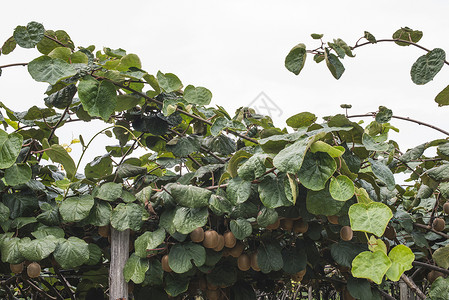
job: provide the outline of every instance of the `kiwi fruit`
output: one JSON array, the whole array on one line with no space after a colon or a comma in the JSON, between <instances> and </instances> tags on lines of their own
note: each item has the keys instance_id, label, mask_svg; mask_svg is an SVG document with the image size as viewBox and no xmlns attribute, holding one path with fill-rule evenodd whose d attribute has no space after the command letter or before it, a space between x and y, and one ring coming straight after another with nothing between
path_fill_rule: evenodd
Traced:
<instances>
[{"instance_id":1,"label":"kiwi fruit","mask_svg":"<svg viewBox=\"0 0 449 300\"><path fill-rule=\"evenodd\" d=\"M285 218L287 219L282 219L280 222L280 227L284 230L288 231L292 231L294 222L293 219Z\"/></svg>"},{"instance_id":2,"label":"kiwi fruit","mask_svg":"<svg viewBox=\"0 0 449 300\"><path fill-rule=\"evenodd\" d=\"M440 218L435 218L432 224L433 229L437 231L443 231L445 227L445 223L444 219Z\"/></svg>"},{"instance_id":3,"label":"kiwi fruit","mask_svg":"<svg viewBox=\"0 0 449 300\"><path fill-rule=\"evenodd\" d=\"M219 242L219 236L217 232L213 230L208 230L204 232L204 236L203 245L204 247L213 249L213 248L217 247L217 246Z\"/></svg>"},{"instance_id":4,"label":"kiwi fruit","mask_svg":"<svg viewBox=\"0 0 449 300\"><path fill-rule=\"evenodd\" d=\"M394 240L396 237L396 232L394 228L395 227L390 226L387 226L384 233L384 237L385 237L390 240Z\"/></svg>"},{"instance_id":5,"label":"kiwi fruit","mask_svg":"<svg viewBox=\"0 0 449 300\"><path fill-rule=\"evenodd\" d=\"M206 292L206 296L208 300L219 300L220 298L220 291L218 290L207 290Z\"/></svg>"},{"instance_id":6,"label":"kiwi fruit","mask_svg":"<svg viewBox=\"0 0 449 300\"><path fill-rule=\"evenodd\" d=\"M217 252L221 251L224 247L225 241L224 236L219 234L218 237L218 244L217 246L212 249Z\"/></svg>"},{"instance_id":7,"label":"kiwi fruit","mask_svg":"<svg viewBox=\"0 0 449 300\"><path fill-rule=\"evenodd\" d=\"M336 225L340 224L338 222L338 216L333 215L331 216L327 216L327 218L328 222L332 224Z\"/></svg>"},{"instance_id":8,"label":"kiwi fruit","mask_svg":"<svg viewBox=\"0 0 449 300\"><path fill-rule=\"evenodd\" d=\"M248 271L251 265L250 258L247 254L243 254L239 256L237 261L238 265L238 268L242 271Z\"/></svg>"},{"instance_id":9,"label":"kiwi fruit","mask_svg":"<svg viewBox=\"0 0 449 300\"><path fill-rule=\"evenodd\" d=\"M308 228L308 223L304 221L301 219L297 220L296 220L293 225L293 229L294 233L298 234L299 233L303 233L307 232Z\"/></svg>"},{"instance_id":10,"label":"kiwi fruit","mask_svg":"<svg viewBox=\"0 0 449 300\"><path fill-rule=\"evenodd\" d=\"M16 274L22 273L24 267L23 263L18 263L20 264L10 264L10 268L11 272L15 273Z\"/></svg>"},{"instance_id":11,"label":"kiwi fruit","mask_svg":"<svg viewBox=\"0 0 449 300\"><path fill-rule=\"evenodd\" d=\"M253 252L250 256L250 262L251 268L255 271L260 271L260 269L258 265L257 256L257 252Z\"/></svg>"},{"instance_id":12,"label":"kiwi fruit","mask_svg":"<svg viewBox=\"0 0 449 300\"><path fill-rule=\"evenodd\" d=\"M439 277L444 276L444 274L438 271L433 270L431 271L427 274L427 278L430 283L432 283Z\"/></svg>"},{"instance_id":13,"label":"kiwi fruit","mask_svg":"<svg viewBox=\"0 0 449 300\"><path fill-rule=\"evenodd\" d=\"M169 273L173 271L170 267L169 264L168 259L169 261L169 257L168 255L164 255L161 260L162 268L164 271Z\"/></svg>"},{"instance_id":14,"label":"kiwi fruit","mask_svg":"<svg viewBox=\"0 0 449 300\"><path fill-rule=\"evenodd\" d=\"M343 294L343 300L355 300L355 298L351 295L347 289L348 288L345 288Z\"/></svg>"},{"instance_id":15,"label":"kiwi fruit","mask_svg":"<svg viewBox=\"0 0 449 300\"><path fill-rule=\"evenodd\" d=\"M443 208L443 210L445 214L449 214L449 202L445 202L447 203L444 203Z\"/></svg>"},{"instance_id":16,"label":"kiwi fruit","mask_svg":"<svg viewBox=\"0 0 449 300\"><path fill-rule=\"evenodd\" d=\"M234 234L230 231L226 231L228 232L225 232L223 236L224 236L224 246L228 248L232 248L234 247L236 243L236 239Z\"/></svg>"},{"instance_id":17,"label":"kiwi fruit","mask_svg":"<svg viewBox=\"0 0 449 300\"><path fill-rule=\"evenodd\" d=\"M304 269L296 273L291 276L292 280L296 281L297 282L302 281L304 276L306 273L306 269Z\"/></svg>"},{"instance_id":18,"label":"kiwi fruit","mask_svg":"<svg viewBox=\"0 0 449 300\"><path fill-rule=\"evenodd\" d=\"M110 232L110 230L109 225L105 225L107 226L99 226L98 229L98 234L102 237L108 238L107 237L109 236Z\"/></svg>"},{"instance_id":19,"label":"kiwi fruit","mask_svg":"<svg viewBox=\"0 0 449 300\"><path fill-rule=\"evenodd\" d=\"M41 265L40 267L39 263L33 262L27 266L27 275L31 278L35 278L39 276L41 272Z\"/></svg>"},{"instance_id":20,"label":"kiwi fruit","mask_svg":"<svg viewBox=\"0 0 449 300\"><path fill-rule=\"evenodd\" d=\"M266 229L273 230L275 230L279 228L280 224L280 219L277 219L275 222L267 226L266 225Z\"/></svg>"},{"instance_id":21,"label":"kiwi fruit","mask_svg":"<svg viewBox=\"0 0 449 300\"><path fill-rule=\"evenodd\" d=\"M190 238L193 242L198 243L202 242L204 239L205 235L204 231L202 227L199 227L195 229L190 233Z\"/></svg>"},{"instance_id":22,"label":"kiwi fruit","mask_svg":"<svg viewBox=\"0 0 449 300\"><path fill-rule=\"evenodd\" d=\"M350 241L353 237L353 231L350 226L343 226L340 231L340 236L342 240L346 241Z\"/></svg>"},{"instance_id":23,"label":"kiwi fruit","mask_svg":"<svg viewBox=\"0 0 449 300\"><path fill-rule=\"evenodd\" d=\"M231 256L235 258L238 258L242 253L244 249L244 246L241 242L237 242L235 246L229 251Z\"/></svg>"}]
</instances>

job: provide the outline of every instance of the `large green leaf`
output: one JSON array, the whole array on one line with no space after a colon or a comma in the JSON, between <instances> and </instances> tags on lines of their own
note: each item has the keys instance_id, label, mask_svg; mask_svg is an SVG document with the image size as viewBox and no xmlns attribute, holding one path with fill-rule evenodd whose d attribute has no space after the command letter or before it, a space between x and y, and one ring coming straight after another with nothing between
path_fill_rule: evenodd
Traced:
<instances>
[{"instance_id":1,"label":"large green leaf","mask_svg":"<svg viewBox=\"0 0 449 300\"><path fill-rule=\"evenodd\" d=\"M125 204L121 203L116 206L112 212L111 219L111 225L119 231L123 231L129 229L136 231L140 230L143 223L143 212L144 214L143 208L139 205L135 203L129 203Z\"/></svg>"},{"instance_id":2,"label":"large green leaf","mask_svg":"<svg viewBox=\"0 0 449 300\"><path fill-rule=\"evenodd\" d=\"M356 244L351 242L343 241L339 241L341 242L333 243L330 249L332 258L339 264L346 267L351 267L351 264L354 258L360 253L367 250L366 245L360 244Z\"/></svg>"},{"instance_id":3,"label":"large green leaf","mask_svg":"<svg viewBox=\"0 0 449 300\"><path fill-rule=\"evenodd\" d=\"M68 269L77 267L83 264L89 260L89 253L88 244L83 240L72 236L66 240L59 243L54 251L53 256L63 269Z\"/></svg>"},{"instance_id":4,"label":"large green leaf","mask_svg":"<svg viewBox=\"0 0 449 300\"><path fill-rule=\"evenodd\" d=\"M228 184L226 191L228 199L235 205L236 204L244 203L247 199L248 200L251 194L251 182L242 180L239 176L235 178L231 179Z\"/></svg>"},{"instance_id":5,"label":"large green leaf","mask_svg":"<svg viewBox=\"0 0 449 300\"><path fill-rule=\"evenodd\" d=\"M267 159L268 155L264 154L255 154L246 161L238 168L237 172L239 177L247 181L251 181L257 178L262 176L266 171L265 160Z\"/></svg>"},{"instance_id":6,"label":"large green leaf","mask_svg":"<svg viewBox=\"0 0 449 300\"><path fill-rule=\"evenodd\" d=\"M272 208L267 208L263 206L257 216L257 222L259 226L264 228L271 224L274 224L278 219L278 214L276 210Z\"/></svg>"},{"instance_id":7,"label":"large green leaf","mask_svg":"<svg viewBox=\"0 0 449 300\"><path fill-rule=\"evenodd\" d=\"M159 71L158 71L157 75L157 79L159 83L161 88L163 89L168 93L180 90L183 86L182 83L176 75L171 73L165 73L165 74Z\"/></svg>"},{"instance_id":8,"label":"large green leaf","mask_svg":"<svg viewBox=\"0 0 449 300\"><path fill-rule=\"evenodd\" d=\"M131 280L135 283L138 284L142 283L145 279L145 274L149 267L148 259L144 258L146 259L141 258L134 253L128 258L128 259L123 270L123 275L125 280L128 282Z\"/></svg>"},{"instance_id":9,"label":"large green leaf","mask_svg":"<svg viewBox=\"0 0 449 300\"><path fill-rule=\"evenodd\" d=\"M292 144L288 146L282 150L274 157L273 164L278 170L283 172L288 173L296 174L300 169L302 165L307 150L311 143L311 137L307 138L303 138L298 140Z\"/></svg>"},{"instance_id":10,"label":"large green leaf","mask_svg":"<svg viewBox=\"0 0 449 300\"><path fill-rule=\"evenodd\" d=\"M171 152L177 157L186 157L191 154L200 150L201 146L201 144L199 140L196 136L192 135L190 136L185 136L177 138L172 139L169 143L166 144L166 149Z\"/></svg>"},{"instance_id":11,"label":"large green leaf","mask_svg":"<svg viewBox=\"0 0 449 300\"><path fill-rule=\"evenodd\" d=\"M333 158L342 156L344 154L345 150L342 146L334 146L334 147L322 141L315 141L310 147L310 149L312 153L321 152L325 152L331 156Z\"/></svg>"},{"instance_id":12,"label":"large green leaf","mask_svg":"<svg viewBox=\"0 0 449 300\"><path fill-rule=\"evenodd\" d=\"M286 121L287 125L293 128L296 128L307 127L314 123L317 119L317 118L314 113L306 112L302 112L289 117Z\"/></svg>"},{"instance_id":13,"label":"large green leaf","mask_svg":"<svg viewBox=\"0 0 449 300\"><path fill-rule=\"evenodd\" d=\"M19 250L23 257L28 260L33 261L40 261L48 257L55 250L57 245L57 239L53 236L46 236L48 237L36 239L25 242L24 241L19 244Z\"/></svg>"},{"instance_id":14,"label":"large green leaf","mask_svg":"<svg viewBox=\"0 0 449 300\"><path fill-rule=\"evenodd\" d=\"M96 179L112 174L113 167L112 166L112 160L109 154L105 155L96 157L94 160L87 164L86 165L84 169L85 176L90 179Z\"/></svg>"},{"instance_id":15,"label":"large green leaf","mask_svg":"<svg viewBox=\"0 0 449 300\"><path fill-rule=\"evenodd\" d=\"M378 284L381 284L383 277L392 264L391 260L388 257L383 251L379 251L373 252L369 251L365 251L357 255L352 262L352 267L351 272L354 277L371 279L373 281Z\"/></svg>"},{"instance_id":16,"label":"large green leaf","mask_svg":"<svg viewBox=\"0 0 449 300\"><path fill-rule=\"evenodd\" d=\"M298 75L303 68L305 63L307 53L306 52L306 46L303 44L299 44L292 48L288 54L285 59L285 66L288 70L296 75Z\"/></svg>"},{"instance_id":17,"label":"large green leaf","mask_svg":"<svg viewBox=\"0 0 449 300\"><path fill-rule=\"evenodd\" d=\"M372 137L368 134L367 133L363 133L362 138L362 142L366 149L366 150L373 151L378 151L383 152L388 151L389 147L389 145L385 143L381 142L378 142Z\"/></svg>"},{"instance_id":18,"label":"large green leaf","mask_svg":"<svg viewBox=\"0 0 449 300\"><path fill-rule=\"evenodd\" d=\"M102 255L103 255L102 250L97 244L90 243L92 244L88 244L89 254L89 260L85 263L88 265L95 265L100 262Z\"/></svg>"},{"instance_id":19,"label":"large green leaf","mask_svg":"<svg viewBox=\"0 0 449 300\"><path fill-rule=\"evenodd\" d=\"M333 199L337 200L338 201L346 201L353 197L353 196L355 192L355 187L353 181L346 176L344 175L340 175L336 177L332 177L329 186L329 191Z\"/></svg>"},{"instance_id":20,"label":"large green leaf","mask_svg":"<svg viewBox=\"0 0 449 300\"><path fill-rule=\"evenodd\" d=\"M301 184L308 188L308 189L316 191L324 189L327 181L333 174L336 171L337 167L335 160L328 154L324 152L320 152L314 153L308 152L305 157L303 162L301 168L298 173L298 178Z\"/></svg>"},{"instance_id":21,"label":"large green leaf","mask_svg":"<svg viewBox=\"0 0 449 300\"><path fill-rule=\"evenodd\" d=\"M59 213L60 211L61 216L65 222L77 222L87 217L90 211L94 205L94 198L90 195L81 195L83 196L66 198L61 204L59 208Z\"/></svg>"},{"instance_id":22,"label":"large green leaf","mask_svg":"<svg viewBox=\"0 0 449 300\"><path fill-rule=\"evenodd\" d=\"M188 234L198 227L204 226L207 222L208 215L208 211L207 207L199 208L195 208L177 207L173 219L173 224L177 231L183 234Z\"/></svg>"},{"instance_id":23,"label":"large green leaf","mask_svg":"<svg viewBox=\"0 0 449 300\"><path fill-rule=\"evenodd\" d=\"M109 182L107 182L103 184L93 193L93 196L102 200L109 201L114 201L120 197L121 197L122 193L122 185L117 183Z\"/></svg>"},{"instance_id":24,"label":"large green leaf","mask_svg":"<svg viewBox=\"0 0 449 300\"><path fill-rule=\"evenodd\" d=\"M180 205L186 207L195 208L199 208L207 206L209 202L209 199L212 194L212 192L203 188L187 185L182 185L176 184L171 186L170 193L176 202Z\"/></svg>"},{"instance_id":25,"label":"large green leaf","mask_svg":"<svg viewBox=\"0 0 449 300\"><path fill-rule=\"evenodd\" d=\"M0 244L1 245L0 249L2 262L7 263L13 264L17 264L25 260L25 258L24 258L19 250L19 248L21 241L19 238L15 237L11 238L5 238Z\"/></svg>"},{"instance_id":26,"label":"large green leaf","mask_svg":"<svg viewBox=\"0 0 449 300\"><path fill-rule=\"evenodd\" d=\"M395 33L391 36L395 39L398 39L416 43L422 38L423 34L423 32L418 30L411 30L413 29L407 27L403 27L394 32ZM411 44L405 42L395 41L396 44L400 46L408 46Z\"/></svg>"},{"instance_id":27,"label":"large green leaf","mask_svg":"<svg viewBox=\"0 0 449 300\"><path fill-rule=\"evenodd\" d=\"M283 206L289 206L293 204L293 199L288 181L285 175L281 176L280 175L276 176L273 174L269 174L264 177L264 179L259 183L258 188L260 199L264 206L268 208L275 208Z\"/></svg>"},{"instance_id":28,"label":"large green leaf","mask_svg":"<svg viewBox=\"0 0 449 300\"><path fill-rule=\"evenodd\" d=\"M325 58L327 66L329 70L335 79L339 79L342 75L344 73L345 69L343 65L340 61L336 55L332 54L328 54L328 51L326 51L325 54Z\"/></svg>"},{"instance_id":29,"label":"large green leaf","mask_svg":"<svg viewBox=\"0 0 449 300\"><path fill-rule=\"evenodd\" d=\"M3 203L8 207L10 211L10 216L12 220L23 215L24 214L33 212L34 209L38 208L38 201L35 194L26 192L20 192L18 193L4 194L2 197Z\"/></svg>"},{"instance_id":30,"label":"large green leaf","mask_svg":"<svg viewBox=\"0 0 449 300\"><path fill-rule=\"evenodd\" d=\"M449 278L439 277L432 283L429 295L432 300L447 300L449 299L448 294L449 296Z\"/></svg>"},{"instance_id":31,"label":"large green leaf","mask_svg":"<svg viewBox=\"0 0 449 300\"><path fill-rule=\"evenodd\" d=\"M258 247L257 262L259 267L263 273L268 273L272 271L277 271L283 268L284 263L281 252L281 246L276 242L271 242L267 243L263 243Z\"/></svg>"},{"instance_id":32,"label":"large green leaf","mask_svg":"<svg viewBox=\"0 0 449 300\"><path fill-rule=\"evenodd\" d=\"M395 186L395 181L394 176L391 170L385 164L378 160L374 160L370 158L369 161L371 164L371 168L374 174L379 179L386 184L388 189L391 190L389 191L394 190Z\"/></svg>"},{"instance_id":33,"label":"large green leaf","mask_svg":"<svg viewBox=\"0 0 449 300\"><path fill-rule=\"evenodd\" d=\"M212 93L206 88L202 87L195 87L191 85L189 85L184 89L184 93L183 97L188 103L200 105L209 105L212 97Z\"/></svg>"},{"instance_id":34,"label":"large green leaf","mask_svg":"<svg viewBox=\"0 0 449 300\"><path fill-rule=\"evenodd\" d=\"M119 71L128 71L129 68L140 68L142 67L141 62L139 58L136 54L128 54L122 57L121 56L120 62L116 69Z\"/></svg>"},{"instance_id":35,"label":"large green leaf","mask_svg":"<svg viewBox=\"0 0 449 300\"><path fill-rule=\"evenodd\" d=\"M412 269L412 262L414 261L415 257L411 249L404 245L397 245L389 252L388 256L392 262L391 266L386 273L387 277L393 281L398 281L403 273L408 270Z\"/></svg>"},{"instance_id":36,"label":"large green leaf","mask_svg":"<svg viewBox=\"0 0 449 300\"><path fill-rule=\"evenodd\" d=\"M104 226L109 224L110 222L111 217L112 213L112 208L110 204L106 202L98 200L95 200L95 203L91 210L90 209L89 215L85 220L86 222L95 226Z\"/></svg>"},{"instance_id":37,"label":"large green leaf","mask_svg":"<svg viewBox=\"0 0 449 300\"><path fill-rule=\"evenodd\" d=\"M27 68L29 73L33 79L39 82L46 82L52 85L54 85L61 80L74 76L77 72L73 66L63 60L56 58L54 59L48 56L44 55L35 59L29 63Z\"/></svg>"},{"instance_id":38,"label":"large green leaf","mask_svg":"<svg viewBox=\"0 0 449 300\"><path fill-rule=\"evenodd\" d=\"M44 139L42 143L43 146L45 150L45 152L50 158L53 162L62 164L67 174L67 177L70 179L74 178L76 170L76 166L72 158L63 147L57 144L52 144L54 145L50 146L47 139Z\"/></svg>"},{"instance_id":39,"label":"large green leaf","mask_svg":"<svg viewBox=\"0 0 449 300\"><path fill-rule=\"evenodd\" d=\"M39 23L33 21L28 23L26 27L24 26L17 26L14 31L13 36L18 45L23 48L34 48L44 37L45 30L43 25Z\"/></svg>"},{"instance_id":40,"label":"large green leaf","mask_svg":"<svg viewBox=\"0 0 449 300\"><path fill-rule=\"evenodd\" d=\"M180 276L175 273L171 273L166 276L165 281L165 293L172 297L175 297L187 291L189 286L189 282L190 282L189 278L184 276ZM161 298L156 298L159 299Z\"/></svg>"},{"instance_id":41,"label":"large green leaf","mask_svg":"<svg viewBox=\"0 0 449 300\"><path fill-rule=\"evenodd\" d=\"M1 202L0 203L0 223L4 223L5 222L9 219L10 213L10 209L5 205Z\"/></svg>"},{"instance_id":42,"label":"large green leaf","mask_svg":"<svg viewBox=\"0 0 449 300\"><path fill-rule=\"evenodd\" d=\"M11 186L15 186L17 185L24 184L30 180L32 175L31 167L27 164L13 164L12 166L5 170L4 178L7 184Z\"/></svg>"},{"instance_id":43,"label":"large green leaf","mask_svg":"<svg viewBox=\"0 0 449 300\"><path fill-rule=\"evenodd\" d=\"M444 106L449 105L449 85L441 91L435 98L435 102L438 103L438 106Z\"/></svg>"},{"instance_id":44,"label":"large green leaf","mask_svg":"<svg viewBox=\"0 0 449 300\"><path fill-rule=\"evenodd\" d=\"M437 181L447 181L445 180L449 179L449 164L444 164L430 169L426 171L426 174L433 179Z\"/></svg>"},{"instance_id":45,"label":"large green leaf","mask_svg":"<svg viewBox=\"0 0 449 300\"><path fill-rule=\"evenodd\" d=\"M226 198L225 197L214 194L210 196L209 203L209 209L211 209L213 213L219 216L220 216L226 213L226 214L230 214L232 209L232 205L230 201Z\"/></svg>"},{"instance_id":46,"label":"large green leaf","mask_svg":"<svg viewBox=\"0 0 449 300\"><path fill-rule=\"evenodd\" d=\"M447 246L439 248L432 254L432 257L436 264L440 267L447 269L449 268L449 245L447 245Z\"/></svg>"},{"instance_id":47,"label":"large green leaf","mask_svg":"<svg viewBox=\"0 0 449 300\"><path fill-rule=\"evenodd\" d=\"M35 231L31 233L36 239L43 239L49 236L53 236L56 238L64 238L65 234L63 229L59 227L55 227L41 226Z\"/></svg>"},{"instance_id":48,"label":"large green leaf","mask_svg":"<svg viewBox=\"0 0 449 300\"><path fill-rule=\"evenodd\" d=\"M237 239L242 240L251 235L252 233L252 228L251 224L248 220L241 218L240 218L236 220L231 220L230 225L231 232L232 232Z\"/></svg>"},{"instance_id":49,"label":"large green leaf","mask_svg":"<svg viewBox=\"0 0 449 300\"><path fill-rule=\"evenodd\" d=\"M80 82L78 88L78 94L84 109L88 112L90 116L96 116L100 117L104 120L107 121L115 109L117 101L117 96L115 87L113 83L109 81L105 80L100 82L90 76L86 76Z\"/></svg>"},{"instance_id":50,"label":"large green leaf","mask_svg":"<svg viewBox=\"0 0 449 300\"><path fill-rule=\"evenodd\" d=\"M361 299L366 299L373 300L373 295L371 289L371 285L368 280L365 279L355 278L351 276L351 277L348 278L347 283L347 288L349 292L354 298Z\"/></svg>"},{"instance_id":51,"label":"large green leaf","mask_svg":"<svg viewBox=\"0 0 449 300\"><path fill-rule=\"evenodd\" d=\"M5 169L11 167L15 162L19 154L22 147L23 137L17 133L13 133L9 134L4 131L0 129L0 169Z\"/></svg>"},{"instance_id":52,"label":"large green leaf","mask_svg":"<svg viewBox=\"0 0 449 300\"><path fill-rule=\"evenodd\" d=\"M282 270L290 274L295 274L302 270L306 269L307 263L307 257L303 240L297 239L295 243L295 247L285 248L282 251L283 266Z\"/></svg>"},{"instance_id":53,"label":"large green leaf","mask_svg":"<svg viewBox=\"0 0 449 300\"><path fill-rule=\"evenodd\" d=\"M206 260L206 252L204 247L198 244L190 242L188 243L180 244L176 244L170 249L168 262L170 267L174 272L179 273L184 273L188 271L193 267L192 262L198 267L202 266Z\"/></svg>"},{"instance_id":54,"label":"large green leaf","mask_svg":"<svg viewBox=\"0 0 449 300\"><path fill-rule=\"evenodd\" d=\"M417 60L413 65L411 69L411 77L413 82L418 85L422 85L427 83L431 81L441 69L443 67L445 59L445 54L444 49L436 48L421 57L420 56Z\"/></svg>"},{"instance_id":55,"label":"large green leaf","mask_svg":"<svg viewBox=\"0 0 449 300\"><path fill-rule=\"evenodd\" d=\"M134 243L135 247L135 254L140 257L145 258L149 254L154 253L154 251L150 252L149 250L154 249L158 246L164 242L165 236L165 230L162 228L160 228L155 231L152 232L148 231L144 233L137 238Z\"/></svg>"},{"instance_id":56,"label":"large green leaf","mask_svg":"<svg viewBox=\"0 0 449 300\"><path fill-rule=\"evenodd\" d=\"M379 237L382 236L389 221L393 215L391 209L386 205L382 203L376 202L372 202L368 204L362 203L357 203L352 205L349 209L348 213L352 230L356 231L360 231L372 233Z\"/></svg>"},{"instance_id":57,"label":"large green leaf","mask_svg":"<svg viewBox=\"0 0 449 300\"><path fill-rule=\"evenodd\" d=\"M307 191L306 203L307 211L312 214L329 216L338 214L338 213L342 208L345 204L345 202L335 200L331 195L328 188L326 188L319 191Z\"/></svg>"}]
</instances>

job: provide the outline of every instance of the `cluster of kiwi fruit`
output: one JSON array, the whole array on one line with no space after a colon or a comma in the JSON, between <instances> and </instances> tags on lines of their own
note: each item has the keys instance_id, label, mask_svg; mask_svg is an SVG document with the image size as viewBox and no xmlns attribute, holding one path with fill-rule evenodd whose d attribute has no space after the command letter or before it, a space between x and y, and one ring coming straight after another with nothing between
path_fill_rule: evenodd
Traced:
<instances>
[{"instance_id":1,"label":"cluster of kiwi fruit","mask_svg":"<svg viewBox=\"0 0 449 300\"><path fill-rule=\"evenodd\" d=\"M41 271L41 267L39 263L35 262L32 262L27 265L26 269L28 277L32 278L36 278L40 275ZM25 264L22 262L23 263L15 264L10 264L10 269L12 273L19 274L23 272Z\"/></svg>"},{"instance_id":2,"label":"cluster of kiwi fruit","mask_svg":"<svg viewBox=\"0 0 449 300\"><path fill-rule=\"evenodd\" d=\"M266 226L266 229L271 230L275 230L279 228L280 228L287 231L292 231L297 234L307 232L308 228L308 223L302 219L300 218L278 218L275 222Z\"/></svg>"}]
</instances>

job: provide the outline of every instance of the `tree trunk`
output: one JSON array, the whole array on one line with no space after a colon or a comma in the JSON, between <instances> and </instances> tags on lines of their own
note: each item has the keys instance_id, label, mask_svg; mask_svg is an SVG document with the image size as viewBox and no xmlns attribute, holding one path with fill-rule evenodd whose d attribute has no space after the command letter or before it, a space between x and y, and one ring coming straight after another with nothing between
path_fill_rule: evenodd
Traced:
<instances>
[{"instance_id":1,"label":"tree trunk","mask_svg":"<svg viewBox=\"0 0 449 300\"><path fill-rule=\"evenodd\" d=\"M129 256L129 229L122 231L118 231L111 227L111 258L109 274L109 300L128 299L128 283L124 280L123 271L126 262Z\"/></svg>"}]
</instances>

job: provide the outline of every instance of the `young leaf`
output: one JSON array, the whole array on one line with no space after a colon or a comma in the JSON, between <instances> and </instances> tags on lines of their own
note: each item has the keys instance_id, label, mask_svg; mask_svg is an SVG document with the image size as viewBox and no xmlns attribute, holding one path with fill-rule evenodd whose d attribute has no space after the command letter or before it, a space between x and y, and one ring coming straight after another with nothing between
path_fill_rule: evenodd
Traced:
<instances>
[{"instance_id":1,"label":"young leaf","mask_svg":"<svg viewBox=\"0 0 449 300\"><path fill-rule=\"evenodd\" d=\"M299 44L292 48L286 57L285 62L285 66L288 70L296 75L300 73L304 66L306 58L307 53L306 52L306 46L303 44Z\"/></svg>"},{"instance_id":2,"label":"young leaf","mask_svg":"<svg viewBox=\"0 0 449 300\"><path fill-rule=\"evenodd\" d=\"M438 48L436 48L421 57L420 56L417 60L413 65L410 72L412 81L418 85L423 85L431 81L441 69L443 67L445 60L445 50Z\"/></svg>"},{"instance_id":3,"label":"young leaf","mask_svg":"<svg viewBox=\"0 0 449 300\"><path fill-rule=\"evenodd\" d=\"M382 203L376 202L372 202L368 204L360 203L353 204L349 209L348 214L350 219L351 227L355 231L362 231L372 233L379 237L382 236L389 221L393 215L391 209L386 205Z\"/></svg>"},{"instance_id":4,"label":"young leaf","mask_svg":"<svg viewBox=\"0 0 449 300\"><path fill-rule=\"evenodd\" d=\"M43 25L39 23L33 21L28 23L26 27L24 26L17 26L14 31L13 36L15 40L20 47L27 48L34 48L44 37L45 30Z\"/></svg>"},{"instance_id":5,"label":"young leaf","mask_svg":"<svg viewBox=\"0 0 449 300\"><path fill-rule=\"evenodd\" d=\"M354 277L371 279L373 281L378 284L381 284L383 277L392 264L391 260L388 257L383 251L378 251L374 252L368 251L364 251L355 257L352 263L352 267L351 272Z\"/></svg>"}]
</instances>

